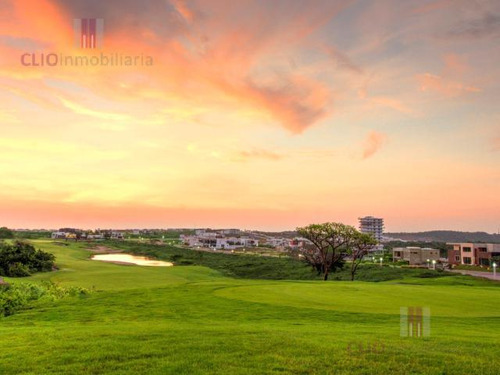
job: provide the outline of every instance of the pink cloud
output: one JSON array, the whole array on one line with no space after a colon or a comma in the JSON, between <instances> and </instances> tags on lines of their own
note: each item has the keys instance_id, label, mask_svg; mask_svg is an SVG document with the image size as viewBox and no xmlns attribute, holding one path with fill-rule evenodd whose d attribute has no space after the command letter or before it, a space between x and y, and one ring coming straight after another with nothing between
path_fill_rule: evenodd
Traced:
<instances>
[{"instance_id":1,"label":"pink cloud","mask_svg":"<svg viewBox=\"0 0 500 375\"><path fill-rule=\"evenodd\" d=\"M124 71L96 68L79 70L63 67L39 72L38 80L48 76L54 79L71 81L108 99L119 100L155 98L162 107L173 97L183 101L188 108L194 103L204 102L211 113L222 112L230 108L256 113L294 134L300 134L332 113L332 89L318 77L321 71L310 69L277 72L268 62L275 60L277 52L281 55L292 54L308 44L307 38L335 17L349 2L323 2L312 8L299 2L287 6L287 12L282 12L285 2L268 4L243 1L230 7L224 1L190 2L183 0L171 0L168 7L160 0L151 1L144 10L131 0L124 1L122 7L117 8L109 2L91 1L85 9L79 1L41 0L37 5L27 0L10 1L13 5L13 21L5 33L17 37L36 35L47 40L36 41L42 43L49 42L63 52L71 48L73 35L70 20L88 12L102 15L106 20L106 49L131 54L140 53L154 57L155 67L134 74L142 79L129 83L131 75ZM6 69L7 76L28 74L27 69L18 68L18 52L10 52L16 64ZM356 66L344 55L336 54L340 64L355 70ZM45 93L44 100L49 103L56 99ZM55 21L42 23L40 19L49 19ZM134 33L142 38L129 38ZM138 22L147 16L147 22ZM241 19L242 12L249 15ZM165 28L165 19L169 26ZM59 36L53 41L53 35Z\"/></svg>"},{"instance_id":2,"label":"pink cloud","mask_svg":"<svg viewBox=\"0 0 500 375\"><path fill-rule=\"evenodd\" d=\"M417 78L421 91L425 91L438 93L445 97L451 98L456 97L467 94L480 92L482 90L480 88L462 83L457 81L450 80L438 75L435 75L430 73L426 73L417 76Z\"/></svg>"},{"instance_id":3,"label":"pink cloud","mask_svg":"<svg viewBox=\"0 0 500 375\"><path fill-rule=\"evenodd\" d=\"M173 0L173 4L179 14L188 22L193 22L195 16L194 15L192 10L187 5L185 0Z\"/></svg>"},{"instance_id":4,"label":"pink cloud","mask_svg":"<svg viewBox=\"0 0 500 375\"><path fill-rule=\"evenodd\" d=\"M363 149L362 158L363 160L367 159L371 157L379 151L382 147L386 139L386 135L380 132L372 131L368 135L364 142Z\"/></svg>"},{"instance_id":5,"label":"pink cloud","mask_svg":"<svg viewBox=\"0 0 500 375\"><path fill-rule=\"evenodd\" d=\"M475 86L463 83L465 73L469 71L470 68L462 56L452 53L443 55L443 59L444 67L439 75L427 72L423 74L418 75L417 78L421 91L433 92L441 95L447 98L452 98L473 93L481 92L481 89Z\"/></svg>"}]
</instances>

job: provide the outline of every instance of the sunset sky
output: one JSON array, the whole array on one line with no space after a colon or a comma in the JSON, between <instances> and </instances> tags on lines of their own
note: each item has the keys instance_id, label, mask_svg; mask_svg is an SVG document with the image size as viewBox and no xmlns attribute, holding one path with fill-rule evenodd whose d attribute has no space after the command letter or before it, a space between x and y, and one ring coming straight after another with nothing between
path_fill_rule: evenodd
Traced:
<instances>
[{"instance_id":1,"label":"sunset sky","mask_svg":"<svg viewBox=\"0 0 500 375\"><path fill-rule=\"evenodd\" d=\"M237 227L247 229L290 229L313 222L338 221L355 224L360 215L384 216L389 232L441 229L497 231L500 225L500 4L497 0L366 1L238 0L0 0L0 224L15 228L98 227ZM111 55L152 57L153 66L23 66L21 56L26 53L89 56ZM103 49L90 50L74 47L73 19L100 18L104 20Z\"/></svg>"}]
</instances>

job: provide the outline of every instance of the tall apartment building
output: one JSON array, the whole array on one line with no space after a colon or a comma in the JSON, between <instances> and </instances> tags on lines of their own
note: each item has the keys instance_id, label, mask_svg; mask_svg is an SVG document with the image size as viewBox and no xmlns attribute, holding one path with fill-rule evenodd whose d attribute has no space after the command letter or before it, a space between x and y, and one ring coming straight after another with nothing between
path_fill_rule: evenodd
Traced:
<instances>
[{"instance_id":1,"label":"tall apartment building","mask_svg":"<svg viewBox=\"0 0 500 375\"><path fill-rule=\"evenodd\" d=\"M447 245L452 247L452 249L448 250L448 262L451 264L490 266L492 257L496 256L500 256L500 244L476 243L447 243Z\"/></svg>"},{"instance_id":2,"label":"tall apartment building","mask_svg":"<svg viewBox=\"0 0 500 375\"><path fill-rule=\"evenodd\" d=\"M384 230L384 222L383 218L378 218L371 216L364 217L358 218L359 222L359 228L362 233L372 234L376 240L380 242L382 238Z\"/></svg>"}]
</instances>

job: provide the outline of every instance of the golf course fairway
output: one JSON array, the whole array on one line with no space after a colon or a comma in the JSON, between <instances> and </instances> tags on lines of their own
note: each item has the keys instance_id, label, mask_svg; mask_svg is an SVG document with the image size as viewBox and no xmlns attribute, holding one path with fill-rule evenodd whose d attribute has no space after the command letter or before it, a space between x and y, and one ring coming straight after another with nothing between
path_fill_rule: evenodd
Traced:
<instances>
[{"instance_id":1,"label":"golf course fairway","mask_svg":"<svg viewBox=\"0 0 500 375\"><path fill-rule=\"evenodd\" d=\"M35 246L56 255L57 271L37 274L28 278L5 279L11 284L50 281L62 286L80 286L92 291L88 295L64 298L56 301L35 303L11 316L0 318L0 375L40 374L371 374L500 374L500 283L462 276L422 279L411 278L386 282L312 281L237 279L224 276L216 270L199 266L147 267L91 261L92 254L82 242L61 246L49 240L35 240ZM400 307L422 306L430 309L430 335L426 337L400 337Z\"/></svg>"}]
</instances>

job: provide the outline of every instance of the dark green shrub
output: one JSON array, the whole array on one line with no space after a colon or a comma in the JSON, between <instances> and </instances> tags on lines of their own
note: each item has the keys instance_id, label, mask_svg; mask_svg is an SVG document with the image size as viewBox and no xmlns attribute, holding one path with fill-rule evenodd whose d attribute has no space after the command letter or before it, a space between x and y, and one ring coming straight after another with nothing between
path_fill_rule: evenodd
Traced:
<instances>
[{"instance_id":1,"label":"dark green shrub","mask_svg":"<svg viewBox=\"0 0 500 375\"><path fill-rule=\"evenodd\" d=\"M2 242L0 245L0 276L17 277L21 277L28 276L36 272L44 272L53 270L55 258L54 255L40 250L35 249L32 245L26 242L17 241L12 244Z\"/></svg>"},{"instance_id":2,"label":"dark green shrub","mask_svg":"<svg viewBox=\"0 0 500 375\"><path fill-rule=\"evenodd\" d=\"M6 276L15 277L26 277L31 275L30 271L28 267L28 266L22 264L18 262L14 263L9 264L8 269Z\"/></svg>"},{"instance_id":3,"label":"dark green shrub","mask_svg":"<svg viewBox=\"0 0 500 375\"><path fill-rule=\"evenodd\" d=\"M38 284L26 283L11 285L0 285L0 316L8 316L36 301L52 301L71 296L84 296L90 293L87 289L76 287L62 287L56 284L49 282Z\"/></svg>"}]
</instances>

